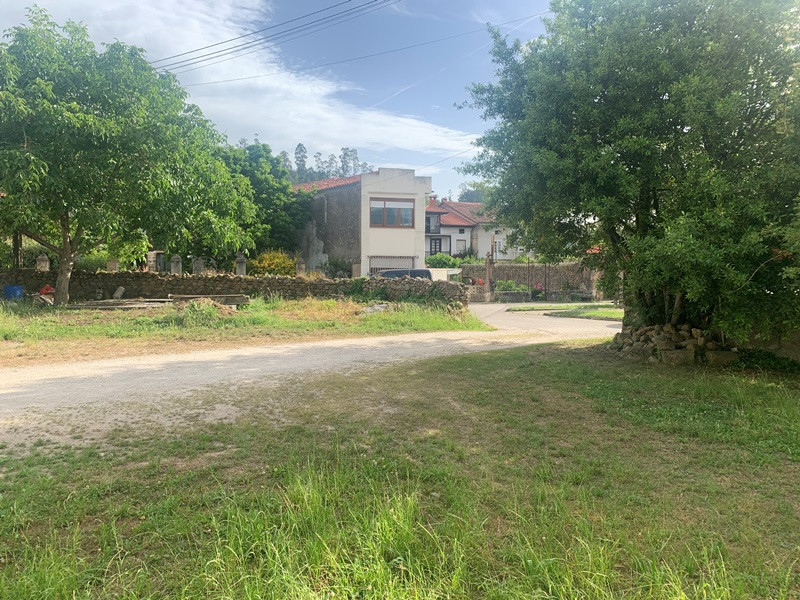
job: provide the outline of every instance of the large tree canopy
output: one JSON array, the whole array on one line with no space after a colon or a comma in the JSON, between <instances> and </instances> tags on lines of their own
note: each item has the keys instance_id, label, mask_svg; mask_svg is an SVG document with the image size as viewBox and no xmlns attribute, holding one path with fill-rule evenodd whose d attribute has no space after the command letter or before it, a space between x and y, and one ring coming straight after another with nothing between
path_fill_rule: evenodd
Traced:
<instances>
[{"instance_id":1,"label":"large tree canopy","mask_svg":"<svg viewBox=\"0 0 800 600\"><path fill-rule=\"evenodd\" d=\"M546 35L525 44L508 42L495 32L493 56L498 68L497 83L472 86L473 103L494 126L478 141L483 150L467 170L499 184L493 197L494 209L549 260L582 254L597 245L606 289L613 292L623 279L627 300L640 320L651 323L686 320L747 336L755 325L765 332L783 331L800 323L797 269L796 211L800 180L797 81L799 4L794 0L554 0Z\"/></svg>"},{"instance_id":2,"label":"large tree canopy","mask_svg":"<svg viewBox=\"0 0 800 600\"><path fill-rule=\"evenodd\" d=\"M59 27L39 8L29 12L29 24L10 29L8 43L0 45L0 189L8 194L0 200L0 228L17 230L59 253L59 270L56 288L56 302L66 302L70 275L77 256L103 243L141 253L151 243L173 252L190 249L214 254L234 251L252 244L244 226L255 217L252 190L244 175L232 174L224 163L220 145L224 142L196 107L186 104L186 94L171 75L157 73L146 61L141 50L116 41L97 51L84 26L71 22Z\"/></svg>"},{"instance_id":3,"label":"large tree canopy","mask_svg":"<svg viewBox=\"0 0 800 600\"><path fill-rule=\"evenodd\" d=\"M238 147L226 148L225 159L231 171L244 175L249 180L254 192L254 199L257 209L257 217L250 229L256 250L277 249L292 251L297 249L300 229L307 223L310 194L301 191L295 192L289 178L289 173L285 167L285 160L281 155L275 156L268 145L257 141L249 145L243 140Z\"/></svg>"}]
</instances>

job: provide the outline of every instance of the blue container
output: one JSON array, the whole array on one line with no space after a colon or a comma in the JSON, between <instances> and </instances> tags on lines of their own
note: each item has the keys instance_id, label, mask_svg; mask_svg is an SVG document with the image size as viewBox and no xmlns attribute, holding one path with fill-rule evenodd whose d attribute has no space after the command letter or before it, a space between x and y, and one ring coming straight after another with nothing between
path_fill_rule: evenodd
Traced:
<instances>
[{"instance_id":1,"label":"blue container","mask_svg":"<svg viewBox=\"0 0 800 600\"><path fill-rule=\"evenodd\" d=\"M19 285L6 285L3 289L4 298L7 300L15 300L23 298L23 286Z\"/></svg>"}]
</instances>

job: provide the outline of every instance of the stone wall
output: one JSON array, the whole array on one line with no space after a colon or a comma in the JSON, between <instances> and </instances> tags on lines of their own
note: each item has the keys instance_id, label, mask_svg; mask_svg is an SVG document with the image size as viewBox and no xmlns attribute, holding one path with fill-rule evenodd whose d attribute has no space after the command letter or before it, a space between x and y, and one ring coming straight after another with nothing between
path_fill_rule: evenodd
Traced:
<instances>
[{"instance_id":1,"label":"stone wall","mask_svg":"<svg viewBox=\"0 0 800 600\"><path fill-rule=\"evenodd\" d=\"M624 356L643 358L656 362L662 362L673 366L698 364L702 363L714 366L724 366L734 362L738 358L737 347L723 342L710 331L693 328L688 323L675 326L668 324L636 328L624 327L620 333L616 334L610 346L611 350L619 350Z\"/></svg>"},{"instance_id":2,"label":"stone wall","mask_svg":"<svg viewBox=\"0 0 800 600\"><path fill-rule=\"evenodd\" d=\"M167 298L170 294L181 295L246 294L250 296L279 295L286 299L296 299L308 297L331 298L346 296L360 291L368 294L382 289L387 300L397 300L411 295L441 299L445 301L467 303L466 287L452 282L405 278L395 279L311 279L277 276L258 277L226 275L175 275L147 272L90 273L74 271L70 286L70 299L76 301L109 298L119 286L126 288L124 298ZM0 271L0 288L6 285L22 285L26 293L38 291L46 284L55 285L55 272L39 272L32 269L22 269L14 271Z\"/></svg>"},{"instance_id":3,"label":"stone wall","mask_svg":"<svg viewBox=\"0 0 800 600\"><path fill-rule=\"evenodd\" d=\"M547 290L547 300L570 300L570 294L580 293L585 296L597 297L596 283L598 274L578 263L564 263L553 265L514 263L500 263L494 265L492 271L492 277L494 281L509 280L532 288L538 285ZM462 269L462 278L485 279L486 275L486 267L482 264L463 264Z\"/></svg>"},{"instance_id":4,"label":"stone wall","mask_svg":"<svg viewBox=\"0 0 800 600\"><path fill-rule=\"evenodd\" d=\"M310 205L310 219L300 236L300 250L309 271L317 269L331 258L359 262L361 255L360 215L361 197L361 186L359 182L347 186L325 190L316 194Z\"/></svg>"}]
</instances>

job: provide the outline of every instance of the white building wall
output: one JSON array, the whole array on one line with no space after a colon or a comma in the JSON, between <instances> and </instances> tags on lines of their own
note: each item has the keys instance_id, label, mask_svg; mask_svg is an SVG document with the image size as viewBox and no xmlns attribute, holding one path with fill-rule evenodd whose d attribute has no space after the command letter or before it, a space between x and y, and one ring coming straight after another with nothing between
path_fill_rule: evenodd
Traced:
<instances>
[{"instance_id":1,"label":"white building wall","mask_svg":"<svg viewBox=\"0 0 800 600\"><path fill-rule=\"evenodd\" d=\"M498 259L513 259L525 252L518 252L517 247L506 247L507 241L510 230L504 227L482 225L476 228L477 236L477 253L480 258L485 258L488 252L492 251L492 236L494 236L495 245L499 245L500 251L494 256Z\"/></svg>"},{"instance_id":2,"label":"white building wall","mask_svg":"<svg viewBox=\"0 0 800 600\"><path fill-rule=\"evenodd\" d=\"M465 249L468 251L471 245L472 227L461 227L441 226L441 234L444 235L450 236L450 254L455 254L459 252L459 247L458 240L461 240L465 242ZM458 232L463 229L465 233L460 233Z\"/></svg>"},{"instance_id":3,"label":"white building wall","mask_svg":"<svg viewBox=\"0 0 800 600\"><path fill-rule=\"evenodd\" d=\"M430 177L416 177L414 170L408 169L380 168L377 173L363 174L361 183L361 276L369 276L370 256L414 256L414 268L424 268L425 244L425 208L427 197L432 192L432 181ZM414 228L404 228L370 227L370 202L370 198L390 198L414 201Z\"/></svg>"}]
</instances>

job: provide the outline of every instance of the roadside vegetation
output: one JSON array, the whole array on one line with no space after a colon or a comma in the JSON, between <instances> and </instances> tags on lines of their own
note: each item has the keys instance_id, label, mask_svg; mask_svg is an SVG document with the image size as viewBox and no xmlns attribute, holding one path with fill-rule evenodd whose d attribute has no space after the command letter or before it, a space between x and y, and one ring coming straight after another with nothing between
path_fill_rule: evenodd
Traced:
<instances>
[{"instance_id":1,"label":"roadside vegetation","mask_svg":"<svg viewBox=\"0 0 800 600\"><path fill-rule=\"evenodd\" d=\"M800 488L800 378L752 372L682 371L624 362L596 347L539 347L430 360L363 373L318 377L232 395L229 389L203 395L206 404L237 403L245 419L175 431L154 426L118 430L97 446L65 449L43 439L29 447L8 446L0 463L0 597L7 598L53 597L368 598L793 598L800 594L800 531L796 490Z\"/></svg>"},{"instance_id":2,"label":"roadside vegetation","mask_svg":"<svg viewBox=\"0 0 800 600\"><path fill-rule=\"evenodd\" d=\"M580 318L597 320L622 321L624 316L624 309L620 308L589 308L585 307L568 310L561 310L545 313L546 316L573 318Z\"/></svg>"},{"instance_id":3,"label":"roadside vegetation","mask_svg":"<svg viewBox=\"0 0 800 600\"><path fill-rule=\"evenodd\" d=\"M591 303L545 303L529 304L511 305L506 310L512 312L535 311L549 311L572 310L596 310L600 309L604 310L617 308L615 304L608 302L595 302Z\"/></svg>"},{"instance_id":4,"label":"roadside vegetation","mask_svg":"<svg viewBox=\"0 0 800 600\"><path fill-rule=\"evenodd\" d=\"M612 303L595 302L591 303L550 303L532 304L513 306L508 306L507 311L514 312L521 312L534 311L539 312L546 311L545 316L575 318L581 318L597 320L622 321L624 316L624 309L620 308Z\"/></svg>"},{"instance_id":5,"label":"roadside vegetation","mask_svg":"<svg viewBox=\"0 0 800 600\"><path fill-rule=\"evenodd\" d=\"M0 303L0 363L12 362L15 356L42 358L58 353L68 343L83 342L82 351L91 350L90 340L101 343L104 356L114 355L115 349L129 354L139 341L152 354L160 345L179 341L187 351L204 342L227 343L263 343L340 337L384 335L401 333L458 330L488 330L487 326L465 309L442 304L405 302L393 303L358 302L351 300L315 299L289 300L273 297L256 299L236 310L202 300L160 308L129 310L64 309L39 306L25 302ZM91 351L87 357L98 358Z\"/></svg>"}]
</instances>

